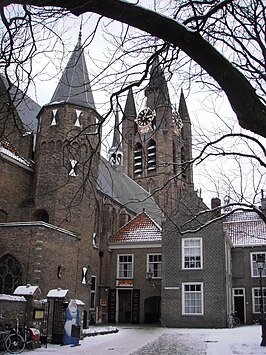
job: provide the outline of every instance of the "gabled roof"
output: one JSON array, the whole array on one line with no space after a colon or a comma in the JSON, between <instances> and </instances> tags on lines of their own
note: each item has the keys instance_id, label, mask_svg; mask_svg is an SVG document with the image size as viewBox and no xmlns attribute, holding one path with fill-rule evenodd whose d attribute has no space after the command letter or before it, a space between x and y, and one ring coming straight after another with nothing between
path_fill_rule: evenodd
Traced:
<instances>
[{"instance_id":1,"label":"gabled roof","mask_svg":"<svg viewBox=\"0 0 266 355\"><path fill-rule=\"evenodd\" d=\"M160 226L162 222L164 217L161 210L150 195L150 194L134 181L125 174L120 167L113 166L107 161L102 156L99 165L99 170L97 182L97 187L99 191L118 203L119 204L137 214L142 212L144 208L150 217Z\"/></svg>"},{"instance_id":2,"label":"gabled roof","mask_svg":"<svg viewBox=\"0 0 266 355\"><path fill-rule=\"evenodd\" d=\"M87 68L84 53L81 42L81 35L80 33L77 45L72 53L67 65L58 84L50 103L50 104L57 103L67 103L74 104L79 106L91 108L95 110L95 105L92 92Z\"/></svg>"},{"instance_id":3,"label":"gabled roof","mask_svg":"<svg viewBox=\"0 0 266 355\"><path fill-rule=\"evenodd\" d=\"M9 85L7 80L1 73L0 75L1 79L4 85L7 90L5 93L0 93L0 95L5 95L9 92L10 98L23 124L25 131L27 132L31 131L35 133L37 132L37 124L38 126L37 116L41 108L38 104L17 87L14 85Z\"/></svg>"},{"instance_id":4,"label":"gabled roof","mask_svg":"<svg viewBox=\"0 0 266 355\"><path fill-rule=\"evenodd\" d=\"M133 242L161 242L162 240L161 230L160 226L156 223L149 217L147 213L141 212L120 229L110 238L109 243Z\"/></svg>"},{"instance_id":5,"label":"gabled roof","mask_svg":"<svg viewBox=\"0 0 266 355\"><path fill-rule=\"evenodd\" d=\"M224 223L224 228L227 234L230 238L232 242L234 247L242 246L266 245L266 224L259 217L255 212L238 212L233 214L226 217L226 221Z\"/></svg>"},{"instance_id":6,"label":"gabled roof","mask_svg":"<svg viewBox=\"0 0 266 355\"><path fill-rule=\"evenodd\" d=\"M28 285L19 286L16 288L13 294L15 295L26 296L32 295L32 296L36 294L37 293L41 294L40 288L38 286L34 286L27 284Z\"/></svg>"}]
</instances>

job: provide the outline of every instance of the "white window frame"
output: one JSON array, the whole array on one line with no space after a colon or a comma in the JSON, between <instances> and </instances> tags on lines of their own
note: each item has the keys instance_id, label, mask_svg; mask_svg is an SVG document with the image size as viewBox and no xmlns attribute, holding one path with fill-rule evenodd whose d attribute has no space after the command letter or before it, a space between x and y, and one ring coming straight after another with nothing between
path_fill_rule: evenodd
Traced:
<instances>
[{"instance_id":1,"label":"white window frame","mask_svg":"<svg viewBox=\"0 0 266 355\"><path fill-rule=\"evenodd\" d=\"M161 279L162 277L162 254L160 253L149 253L148 255L147 253L147 258L146 273L148 272L152 272L152 279ZM160 256L161 260L159 261L150 261L150 255L151 257L156 256ZM160 275L158 276L153 275L157 272ZM156 265L158 265L158 267L153 267Z\"/></svg>"},{"instance_id":2,"label":"white window frame","mask_svg":"<svg viewBox=\"0 0 266 355\"><path fill-rule=\"evenodd\" d=\"M200 316L204 314L204 296L203 291L204 293L203 287L203 283L201 282L184 282L186 283L182 283L182 315L187 315ZM200 312L187 312L186 309L186 295L190 293L190 294L195 293L196 293L200 295L200 306L201 304ZM186 286L200 286L200 291L194 290L196 291L187 291L185 290Z\"/></svg>"},{"instance_id":3,"label":"white window frame","mask_svg":"<svg viewBox=\"0 0 266 355\"><path fill-rule=\"evenodd\" d=\"M260 254L265 254L265 259L264 268L262 273L262 277L266 277L266 252L262 252L259 251L255 252L251 252L250 255L250 263L251 273L251 277L256 278L258 278L260 276L258 270L256 262L253 257L254 256Z\"/></svg>"},{"instance_id":4,"label":"white window frame","mask_svg":"<svg viewBox=\"0 0 266 355\"><path fill-rule=\"evenodd\" d=\"M252 288L252 310L253 314L260 314L260 287L256 287ZM263 295L263 299L264 313L266 313L266 287L262 287ZM255 293L256 291L257 295L255 297Z\"/></svg>"},{"instance_id":5,"label":"white window frame","mask_svg":"<svg viewBox=\"0 0 266 355\"><path fill-rule=\"evenodd\" d=\"M118 254L117 257L117 278L120 279L132 279L134 274L134 255L132 254ZM121 275L121 272L123 272L126 270L122 270L119 266L123 264L124 266L125 264L130 265L131 263L131 274L129 269L127 272L130 274L127 276ZM130 262L120 262L120 257L129 257L129 255L132 259L131 259L132 261Z\"/></svg>"},{"instance_id":6,"label":"white window frame","mask_svg":"<svg viewBox=\"0 0 266 355\"><path fill-rule=\"evenodd\" d=\"M96 305L96 298L97 282L97 276L93 275L91 275L91 282L90 285L91 283L90 298L90 309L95 309ZM93 287L93 282L92 280L94 280L94 284L95 286L93 289L92 285Z\"/></svg>"},{"instance_id":7,"label":"white window frame","mask_svg":"<svg viewBox=\"0 0 266 355\"><path fill-rule=\"evenodd\" d=\"M182 269L187 270L198 270L203 268L203 253L202 242L202 238L182 238ZM185 246L185 242L189 242L191 241L200 241L200 261L200 266L198 267L185 267L185 257L187 256L185 253L185 249L190 248ZM196 260L195 263L196 265ZM192 247L191 248L192 250Z\"/></svg>"}]
</instances>

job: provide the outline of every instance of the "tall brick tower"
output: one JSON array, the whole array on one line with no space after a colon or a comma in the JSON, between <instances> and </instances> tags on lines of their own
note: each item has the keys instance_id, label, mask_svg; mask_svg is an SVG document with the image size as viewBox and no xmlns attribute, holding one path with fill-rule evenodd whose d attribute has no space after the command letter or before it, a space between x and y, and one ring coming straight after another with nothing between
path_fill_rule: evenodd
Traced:
<instances>
[{"instance_id":1,"label":"tall brick tower","mask_svg":"<svg viewBox=\"0 0 266 355\"><path fill-rule=\"evenodd\" d=\"M123 150L124 162L123 164L124 172L144 188L154 194L156 201L166 214L170 213L173 209L179 196L185 193L187 186L193 184L193 178L192 167L186 163L192 159L192 149L191 124L183 92L181 92L178 111L174 110L171 103L166 80L157 57L153 63L150 72L150 80L145 90L146 102L146 106L141 112L137 113L132 90L129 91L124 111L123 121Z\"/></svg>"},{"instance_id":2,"label":"tall brick tower","mask_svg":"<svg viewBox=\"0 0 266 355\"><path fill-rule=\"evenodd\" d=\"M98 123L101 118L96 111L85 59L81 43L81 34L77 44L73 51L52 98L50 103L43 107L39 115L39 125L36 149L36 163L34 193L35 212L31 218L40 220L72 232L80 238L79 266L80 274L83 267L88 265L97 272L97 252L93 248L92 237L95 229L96 211L96 182L97 178L101 135ZM77 282L80 287L82 282Z\"/></svg>"}]
</instances>

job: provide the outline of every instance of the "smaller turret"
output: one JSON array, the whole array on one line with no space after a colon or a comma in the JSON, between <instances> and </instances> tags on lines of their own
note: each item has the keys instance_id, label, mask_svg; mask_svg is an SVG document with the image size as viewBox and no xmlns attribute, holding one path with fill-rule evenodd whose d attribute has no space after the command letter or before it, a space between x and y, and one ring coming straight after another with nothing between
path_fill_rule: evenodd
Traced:
<instances>
[{"instance_id":1,"label":"smaller turret","mask_svg":"<svg viewBox=\"0 0 266 355\"><path fill-rule=\"evenodd\" d=\"M108 152L109 154L109 159L112 165L115 166L122 166L122 159L123 155L121 139L121 134L119 128L119 115L118 108L117 106L115 113L115 122L113 140L112 145Z\"/></svg>"}]
</instances>

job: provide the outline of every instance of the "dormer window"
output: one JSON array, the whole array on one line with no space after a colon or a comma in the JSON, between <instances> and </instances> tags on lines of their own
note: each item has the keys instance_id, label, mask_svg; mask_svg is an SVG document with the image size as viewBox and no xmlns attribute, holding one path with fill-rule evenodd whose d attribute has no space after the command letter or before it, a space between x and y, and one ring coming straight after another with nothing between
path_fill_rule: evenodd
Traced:
<instances>
[{"instance_id":1,"label":"dormer window","mask_svg":"<svg viewBox=\"0 0 266 355\"><path fill-rule=\"evenodd\" d=\"M77 166L78 162L76 160L72 159L71 161L70 159L69 166L69 176L71 176L76 177L77 175Z\"/></svg>"},{"instance_id":2,"label":"dormer window","mask_svg":"<svg viewBox=\"0 0 266 355\"><path fill-rule=\"evenodd\" d=\"M56 116L58 109L54 109L53 111L52 109L52 115L51 126L57 125Z\"/></svg>"}]
</instances>

